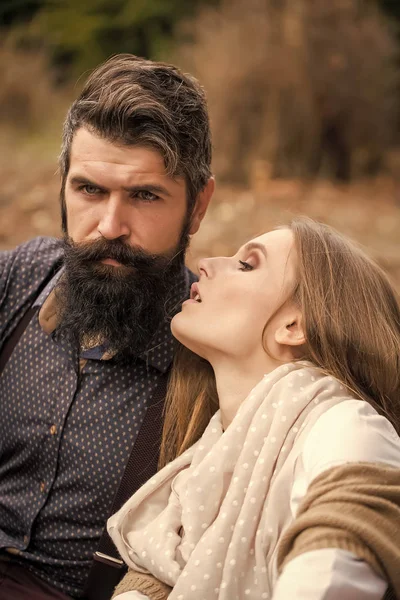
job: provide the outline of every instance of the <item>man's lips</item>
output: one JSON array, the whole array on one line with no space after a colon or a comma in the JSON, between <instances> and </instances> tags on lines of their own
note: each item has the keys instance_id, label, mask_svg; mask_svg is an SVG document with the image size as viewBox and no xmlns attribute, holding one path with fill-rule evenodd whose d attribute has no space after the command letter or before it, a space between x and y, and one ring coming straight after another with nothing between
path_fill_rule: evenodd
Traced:
<instances>
[{"instance_id":1,"label":"man's lips","mask_svg":"<svg viewBox=\"0 0 400 600\"><path fill-rule=\"evenodd\" d=\"M110 265L115 267L119 267L123 266L122 264L114 259L110 258L105 258L107 259L102 259L100 262L103 264Z\"/></svg>"}]
</instances>

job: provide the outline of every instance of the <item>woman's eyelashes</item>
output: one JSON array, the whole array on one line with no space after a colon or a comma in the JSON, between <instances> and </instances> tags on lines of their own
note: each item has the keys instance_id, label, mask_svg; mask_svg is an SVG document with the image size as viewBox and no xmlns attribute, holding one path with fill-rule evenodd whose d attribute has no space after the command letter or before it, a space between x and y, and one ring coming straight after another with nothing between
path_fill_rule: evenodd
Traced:
<instances>
[{"instance_id":1,"label":"woman's eyelashes","mask_svg":"<svg viewBox=\"0 0 400 600\"><path fill-rule=\"evenodd\" d=\"M260 261L260 257L257 251L249 253L246 253L246 260L239 260L239 270L244 271L251 271L259 267ZM242 253L243 257L244 253Z\"/></svg>"},{"instance_id":2,"label":"woman's eyelashes","mask_svg":"<svg viewBox=\"0 0 400 600\"><path fill-rule=\"evenodd\" d=\"M254 269L254 266L250 264L251 263L245 261L239 260L241 267L239 267L239 270L244 271L250 271Z\"/></svg>"}]
</instances>

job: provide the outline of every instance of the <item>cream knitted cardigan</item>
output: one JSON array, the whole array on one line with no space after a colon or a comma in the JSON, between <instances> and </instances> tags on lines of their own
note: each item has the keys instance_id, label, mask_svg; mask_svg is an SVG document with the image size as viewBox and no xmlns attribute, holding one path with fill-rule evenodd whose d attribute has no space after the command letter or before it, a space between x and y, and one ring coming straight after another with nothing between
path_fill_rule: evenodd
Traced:
<instances>
[{"instance_id":1,"label":"cream knitted cardigan","mask_svg":"<svg viewBox=\"0 0 400 600\"><path fill-rule=\"evenodd\" d=\"M321 414L332 406L350 398L345 388L336 379L323 374L309 363L298 362L282 366L265 376L242 404L228 430L222 431L220 412L214 415L200 440L146 483L108 522L109 532L125 562L135 571L152 574L171 588L170 600L212 600L232 600L246 597L269 598L278 575L276 557L278 543L283 531L291 519L289 505L289 487L295 461L302 448L304 436Z\"/></svg>"}]
</instances>

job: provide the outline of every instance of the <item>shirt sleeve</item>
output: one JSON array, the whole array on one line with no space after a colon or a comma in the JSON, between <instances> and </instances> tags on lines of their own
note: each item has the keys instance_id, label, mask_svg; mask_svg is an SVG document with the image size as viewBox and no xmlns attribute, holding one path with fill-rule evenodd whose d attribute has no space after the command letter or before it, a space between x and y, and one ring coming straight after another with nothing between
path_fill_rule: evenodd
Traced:
<instances>
[{"instance_id":1,"label":"shirt sleeve","mask_svg":"<svg viewBox=\"0 0 400 600\"><path fill-rule=\"evenodd\" d=\"M377 575L368 564L346 551L337 549L324 549L305 553L295 558L286 565L274 589L273 600L287 600L291 598L298 600L381 600L387 588L387 582Z\"/></svg>"},{"instance_id":2,"label":"shirt sleeve","mask_svg":"<svg viewBox=\"0 0 400 600\"><path fill-rule=\"evenodd\" d=\"M310 431L305 442L302 457L308 486L313 479L329 468L347 463L360 462L382 463L396 468L400 467L400 440L392 424L384 417L378 414L370 404L361 400L347 400L331 408L321 415Z\"/></svg>"},{"instance_id":3,"label":"shirt sleeve","mask_svg":"<svg viewBox=\"0 0 400 600\"><path fill-rule=\"evenodd\" d=\"M291 495L290 504L293 518L295 518L299 506L306 493L309 486L316 477L330 468L348 463L366 462L384 464L396 468L400 468L400 439L391 423L384 417L378 414L370 404L361 400L346 400L329 409L319 417L307 435L302 452L297 461Z\"/></svg>"}]
</instances>

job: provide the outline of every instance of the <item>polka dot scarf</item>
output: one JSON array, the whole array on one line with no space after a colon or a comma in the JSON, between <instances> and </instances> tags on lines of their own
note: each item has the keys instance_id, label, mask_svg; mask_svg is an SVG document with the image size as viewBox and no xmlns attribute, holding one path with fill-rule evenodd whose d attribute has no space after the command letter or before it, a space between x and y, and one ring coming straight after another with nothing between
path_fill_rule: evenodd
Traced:
<instances>
[{"instance_id":1,"label":"polka dot scarf","mask_svg":"<svg viewBox=\"0 0 400 600\"><path fill-rule=\"evenodd\" d=\"M292 448L297 435L316 404L346 395L343 386L334 378L325 376L309 363L299 362L279 367L260 381L242 404L230 426L223 432L219 411L214 415L199 441L145 484L108 522L109 532L123 558L130 567L138 571L148 572L173 587L169 600L229 600L249 598L271 598L272 592L268 564L279 540L276 521L266 522L269 489Z\"/></svg>"}]
</instances>

